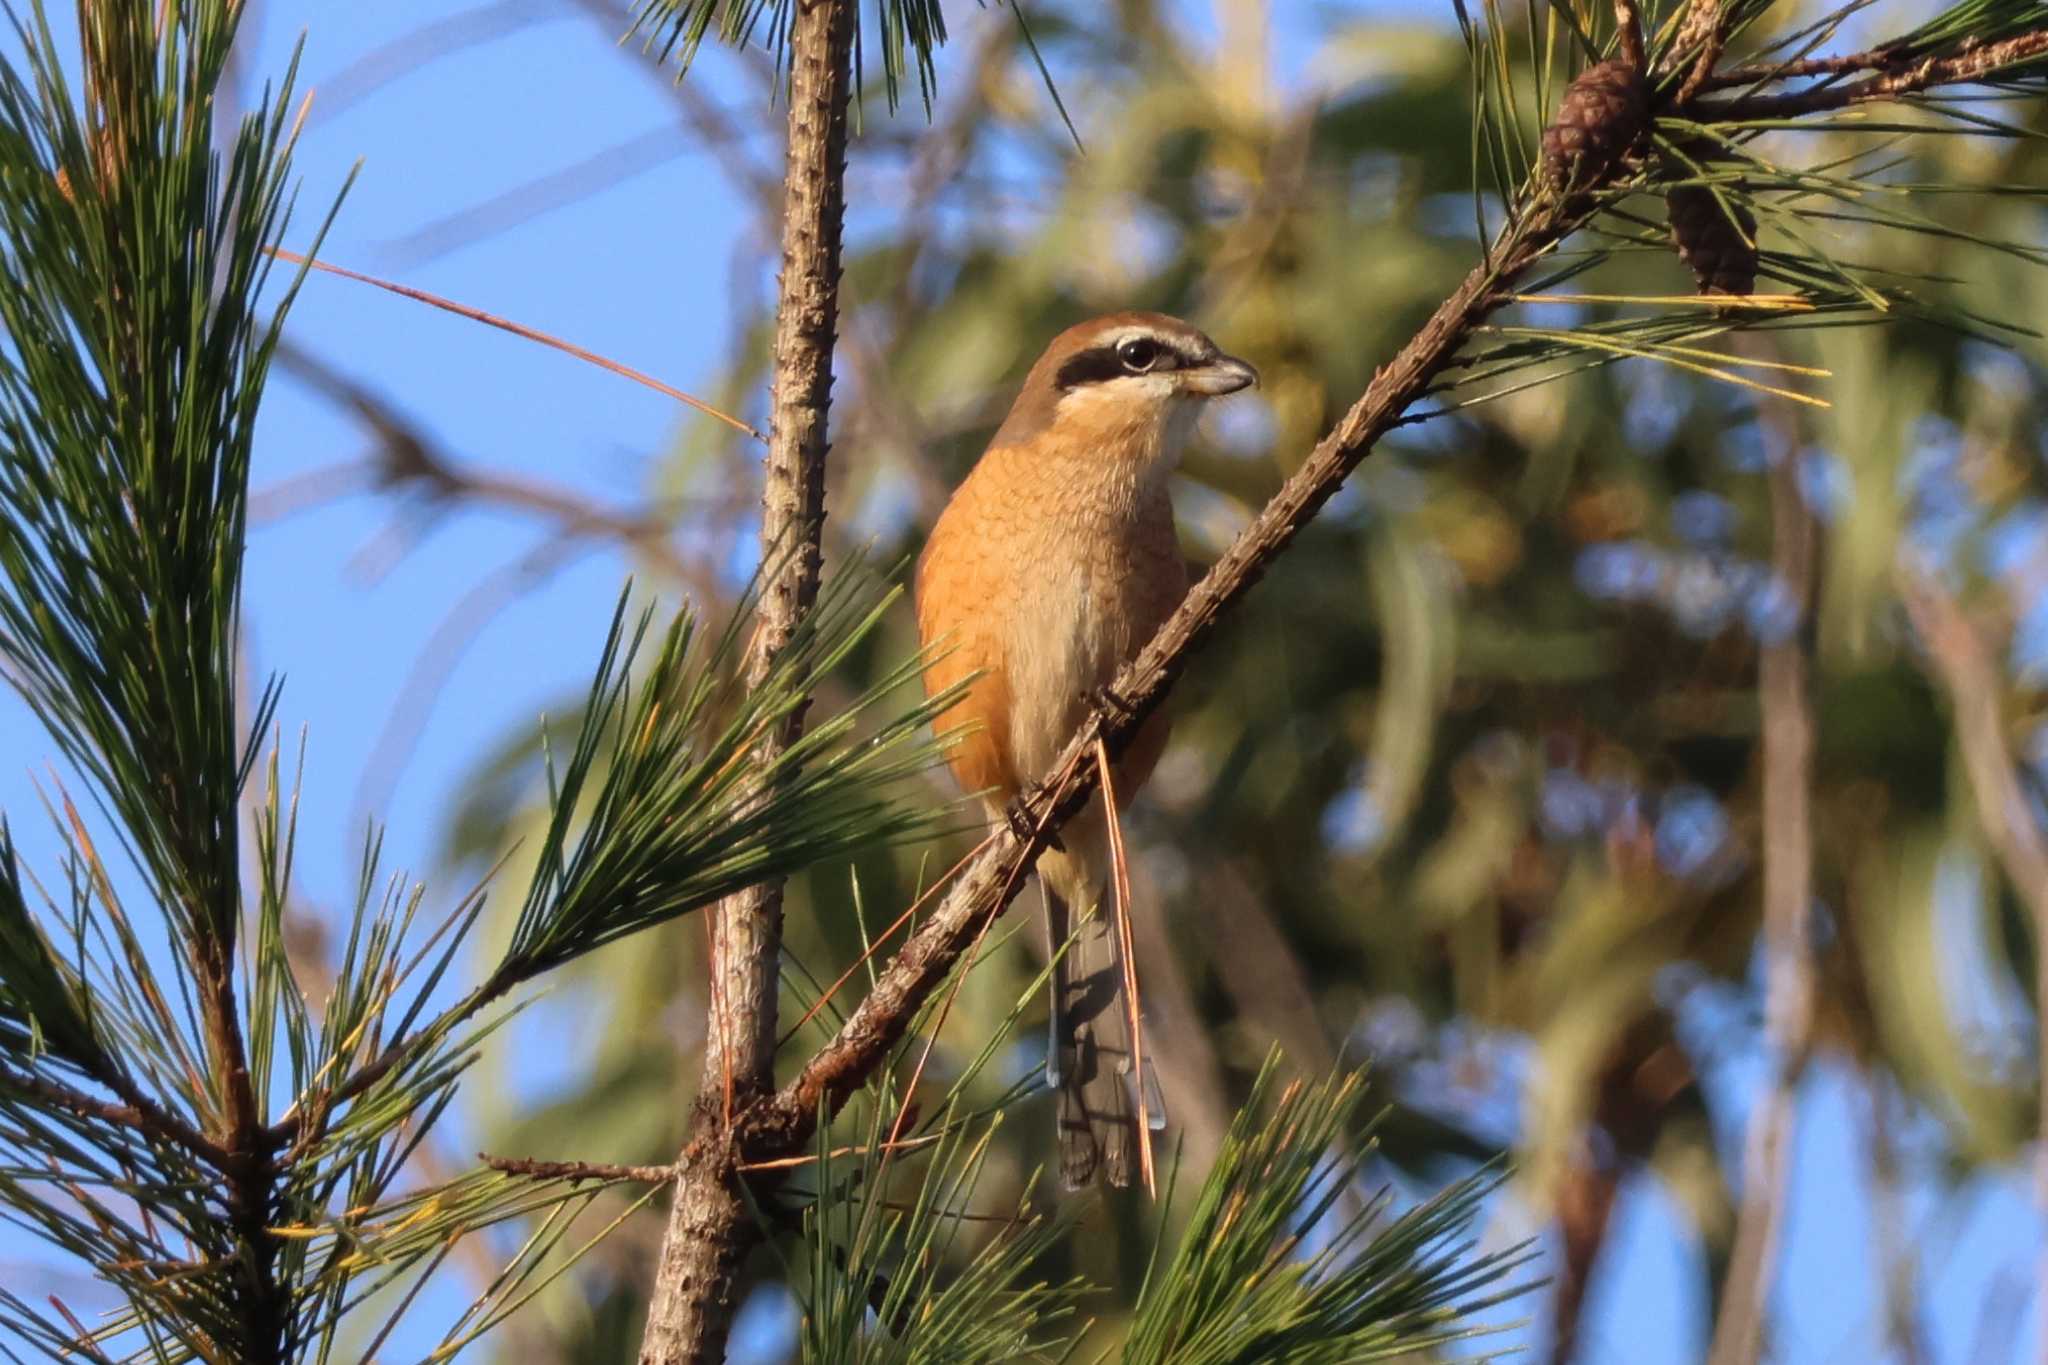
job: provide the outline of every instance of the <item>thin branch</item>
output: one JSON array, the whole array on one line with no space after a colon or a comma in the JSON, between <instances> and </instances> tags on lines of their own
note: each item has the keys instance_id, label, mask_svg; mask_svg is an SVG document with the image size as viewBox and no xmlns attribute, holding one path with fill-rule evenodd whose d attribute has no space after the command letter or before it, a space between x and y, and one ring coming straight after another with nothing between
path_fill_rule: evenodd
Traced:
<instances>
[{"instance_id":1,"label":"thin branch","mask_svg":"<svg viewBox=\"0 0 2048 1365\"><path fill-rule=\"evenodd\" d=\"M775 329L771 437L766 459L761 539L770 565L748 654L749 685L760 686L790 643L818 594L822 556L827 430L839 302L855 12L852 0L810 0L792 7L786 50L789 73L781 271ZM691 1144L686 1150L659 1259L639 1358L644 1365L675 1365L722 1356L734 1309L736 1281L743 1256L760 1234L736 1169L743 1158L732 1134L733 1115L773 1091L784 886L770 881L738 894L710 911L712 1007ZM798 707L760 758L769 763L802 735L804 712ZM711 1104L713 1093L731 1095L730 1103Z\"/></svg>"},{"instance_id":2,"label":"thin branch","mask_svg":"<svg viewBox=\"0 0 2048 1365\"><path fill-rule=\"evenodd\" d=\"M1645 47L1642 21L1637 0L1614 0L1614 5L1620 55L1630 66L1640 71L1645 68Z\"/></svg>"},{"instance_id":3,"label":"thin branch","mask_svg":"<svg viewBox=\"0 0 2048 1365\"><path fill-rule=\"evenodd\" d=\"M1754 86L1787 80L1831 76L1855 75L1873 72L1894 73L1908 69L1916 60L1909 49L1894 48L1868 50L1828 57L1812 57L1780 62L1761 62L1738 65L1708 74L1699 81L1698 93Z\"/></svg>"},{"instance_id":4,"label":"thin branch","mask_svg":"<svg viewBox=\"0 0 2048 1365\"><path fill-rule=\"evenodd\" d=\"M1794 608L1792 626L1760 649L1759 688L1762 717L1763 934L1765 958L1765 1041L1772 1076L1751 1117L1733 1250L1709 1359L1711 1365L1749 1365L1758 1360L1790 1177L1797 1092L1811 1049L1815 993L1811 954L1813 885L1812 790L1815 724L1810 685L1811 612L1819 527L1801 491L1798 466L1802 444L1794 408L1766 397L1757 406L1771 462L1768 478L1773 530L1772 573Z\"/></svg>"},{"instance_id":5,"label":"thin branch","mask_svg":"<svg viewBox=\"0 0 2048 1365\"><path fill-rule=\"evenodd\" d=\"M656 507L619 512L590 501L562 486L485 472L455 462L431 437L375 392L324 359L288 342L279 342L277 361L310 386L353 413L379 442L374 456L362 465L342 465L305 474L253 498L294 511L312 501L353 491L364 482L387 488L415 485L432 497L489 504L536 515L555 522L559 537L606 538L626 544L672 580L688 583L694 576L671 544L671 526ZM306 495L298 489L309 482L316 491ZM274 505L260 515L283 515ZM359 470L357 478L343 478L346 473Z\"/></svg>"},{"instance_id":6,"label":"thin branch","mask_svg":"<svg viewBox=\"0 0 2048 1365\"><path fill-rule=\"evenodd\" d=\"M121 1102L106 1101L52 1080L0 1065L0 1090L14 1090L82 1118L137 1131L156 1142L178 1147L223 1171L232 1161L232 1155L221 1145L130 1087L123 1087Z\"/></svg>"},{"instance_id":7,"label":"thin branch","mask_svg":"<svg viewBox=\"0 0 2048 1365\"><path fill-rule=\"evenodd\" d=\"M1949 56L1924 58L1901 70L1883 70L1855 83L1777 95L1754 95L1729 101L1696 103L1685 110L1686 117L1702 121L1727 122L1801 117L1876 101L1897 100L1938 86L1982 81L1998 73L2048 57L2048 29L2035 29L1990 43L1965 43L1960 51Z\"/></svg>"},{"instance_id":8,"label":"thin branch","mask_svg":"<svg viewBox=\"0 0 2048 1365\"><path fill-rule=\"evenodd\" d=\"M579 1182L585 1181L662 1183L675 1179L677 1165L625 1165L572 1161L551 1161L538 1159L496 1156L479 1152L477 1160L492 1170L539 1180Z\"/></svg>"},{"instance_id":9,"label":"thin branch","mask_svg":"<svg viewBox=\"0 0 2048 1365\"><path fill-rule=\"evenodd\" d=\"M366 828L374 824L373 812L387 809L450 679L478 639L497 618L535 588L563 571L595 546L558 533L506 563L479 575L442 617L414 657L390 710L365 756L352 806L351 827Z\"/></svg>"},{"instance_id":10,"label":"thin branch","mask_svg":"<svg viewBox=\"0 0 2048 1365\"><path fill-rule=\"evenodd\" d=\"M373 49L319 82L321 97L315 108L315 121L329 121L392 82L405 77L431 62L498 39L546 19L548 7L533 0L498 0L428 22Z\"/></svg>"},{"instance_id":11,"label":"thin branch","mask_svg":"<svg viewBox=\"0 0 2048 1365\"><path fill-rule=\"evenodd\" d=\"M622 184L697 150L697 145L680 130L666 124L596 151L568 166L549 171L441 217L381 245L395 264L413 269L483 239L534 220Z\"/></svg>"},{"instance_id":12,"label":"thin branch","mask_svg":"<svg viewBox=\"0 0 2048 1365\"><path fill-rule=\"evenodd\" d=\"M1682 58L1688 51L1696 53L1686 77L1680 86L1674 102L1683 107L1709 83L1725 49L1733 6L1732 0L1692 0L1692 4L1671 52Z\"/></svg>"}]
</instances>

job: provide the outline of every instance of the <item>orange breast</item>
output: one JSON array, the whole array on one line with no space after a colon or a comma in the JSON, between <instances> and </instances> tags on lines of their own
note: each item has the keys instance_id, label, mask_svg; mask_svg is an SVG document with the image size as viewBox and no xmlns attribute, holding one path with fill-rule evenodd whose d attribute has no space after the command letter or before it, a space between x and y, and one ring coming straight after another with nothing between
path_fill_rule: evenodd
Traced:
<instances>
[{"instance_id":1,"label":"orange breast","mask_svg":"<svg viewBox=\"0 0 2048 1365\"><path fill-rule=\"evenodd\" d=\"M943 652L924 674L930 696L979 673L966 696L939 719L941 730L960 729L948 760L962 786L1001 804L1038 779L1086 713L1086 691L1107 683L1179 603L1187 583L1163 489L1145 495L1102 458L1062 460L1043 451L997 446L985 455L947 504L918 563L915 591L920 637L927 648ZM1154 718L1123 759L1119 797L1126 800L1149 773L1167 737L1164 719Z\"/></svg>"},{"instance_id":2,"label":"orange breast","mask_svg":"<svg viewBox=\"0 0 2048 1365\"><path fill-rule=\"evenodd\" d=\"M938 656L928 663L924 677L927 696L935 696L979 673L964 699L949 708L935 722L940 732L957 731L948 763L967 792L986 791L999 803L1016 795L1024 779L1015 770L1008 743L1009 688L1005 636L996 612L1009 590L1007 558L999 537L1005 519L971 476L945 508L918 562L914 591L921 644Z\"/></svg>"}]
</instances>

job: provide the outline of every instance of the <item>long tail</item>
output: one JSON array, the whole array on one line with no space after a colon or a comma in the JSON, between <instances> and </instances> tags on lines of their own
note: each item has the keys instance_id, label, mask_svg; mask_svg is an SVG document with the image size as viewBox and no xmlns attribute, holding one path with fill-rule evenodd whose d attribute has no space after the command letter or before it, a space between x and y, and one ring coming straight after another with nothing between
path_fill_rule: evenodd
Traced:
<instances>
[{"instance_id":1,"label":"long tail","mask_svg":"<svg viewBox=\"0 0 2048 1365\"><path fill-rule=\"evenodd\" d=\"M1129 1185L1138 1163L1138 1103L1117 933L1100 895L1081 893L1091 880L1081 872L1087 860L1048 851L1038 864L1050 952L1066 949L1053 968L1048 1080L1056 1095L1057 1136L1062 1182L1068 1190L1081 1190L1099 1180L1118 1187ZM1145 1117L1155 1130L1164 1126L1164 1105L1147 1056Z\"/></svg>"}]
</instances>

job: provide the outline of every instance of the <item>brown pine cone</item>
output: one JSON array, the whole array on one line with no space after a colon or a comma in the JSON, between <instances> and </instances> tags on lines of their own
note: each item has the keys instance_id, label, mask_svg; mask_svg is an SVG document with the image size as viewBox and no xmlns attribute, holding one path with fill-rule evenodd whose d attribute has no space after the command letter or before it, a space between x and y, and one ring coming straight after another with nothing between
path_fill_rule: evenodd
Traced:
<instances>
[{"instance_id":1,"label":"brown pine cone","mask_svg":"<svg viewBox=\"0 0 2048 1365\"><path fill-rule=\"evenodd\" d=\"M1678 186L1666 191L1667 215L1672 237L1681 260L1693 271L1700 293L1746 296L1754 291L1758 254L1755 242L1756 222L1753 214L1741 203L1719 200L1706 186Z\"/></svg>"},{"instance_id":2,"label":"brown pine cone","mask_svg":"<svg viewBox=\"0 0 2048 1365\"><path fill-rule=\"evenodd\" d=\"M1613 160L1636 142L1648 119L1647 93L1639 68L1618 57L1587 68L1567 88L1555 118L1542 137L1544 174L1552 186L1561 190L1584 187L1606 170Z\"/></svg>"}]
</instances>

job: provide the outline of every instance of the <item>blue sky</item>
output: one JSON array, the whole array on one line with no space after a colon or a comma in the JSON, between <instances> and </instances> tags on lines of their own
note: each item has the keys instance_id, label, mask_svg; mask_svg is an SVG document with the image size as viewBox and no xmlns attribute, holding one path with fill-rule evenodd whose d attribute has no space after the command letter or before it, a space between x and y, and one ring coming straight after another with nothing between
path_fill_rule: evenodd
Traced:
<instances>
[{"instance_id":1,"label":"blue sky","mask_svg":"<svg viewBox=\"0 0 2048 1365\"><path fill-rule=\"evenodd\" d=\"M706 154L659 145L675 123L670 98L567 1L361 0L345 7L282 0L264 5L248 71L280 73L304 28L303 85L317 92L296 163L304 188L292 244L301 244L356 162L362 168L324 251L328 259L441 293L577 342L691 391L705 387L730 343L727 260L749 217ZM444 819L476 754L585 681L628 564L609 550L581 557L514 598L459 658L402 768L374 763L397 702L444 621L483 580L523 561L540 539L530 519L468 511L396 540L391 503L360 494L255 524L246 584L253 671L286 676L280 722L310 737L300 819L303 887L314 903L339 904L350 889L371 791L388 830L387 865L431 874ZM678 422L669 400L543 348L359 285L314 277L294 311L291 338L367 382L468 462L566 483L626 506L641 495ZM1783 1361L1847 1364L1880 1358L1876 1255L1863 1182L1861 1091L1843 1074L1823 1067L1806 1087L1785 1249ZM2022 1305L2010 1346L2026 1354L2039 1333L2038 1299L2028 1286L2042 1238L2020 1171L1980 1174L1957 1196L1917 1178L1905 1201L1934 1362L1999 1365L1980 1342L1986 1305L2002 1295ZM1692 1292L1700 1250L1667 1191L1638 1178L1625 1196L1588 1312L1583 1360L1648 1365L1699 1359L1709 1325ZM434 259L407 261L393 244L518 186L626 143L642 169L609 188ZM281 376L265 405L255 481L259 493L362 456L366 438L327 402ZM0 797L32 867L55 866L31 778L54 759L51 747L12 697L0 698ZM494 31L503 31L369 89L340 79L406 35ZM0 1230L0 1278L41 1273L34 1248ZM694 78L729 101L753 100L713 55ZM1276 60L1283 80L1297 75L1309 27L1286 27ZM1738 1096L1753 1092L1759 1072L1738 1058L1708 1080ZM1504 1241L1533 1230L1505 1205L1488 1237ZM742 1343L766 1350L777 1336L773 1313ZM959 4L957 26L1008 20ZM447 905L461 889L443 878L429 898ZM1192 23L1208 28L1208 5L1189 4Z\"/></svg>"}]
</instances>

